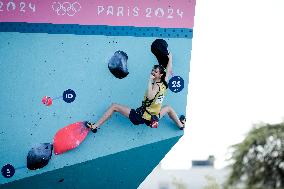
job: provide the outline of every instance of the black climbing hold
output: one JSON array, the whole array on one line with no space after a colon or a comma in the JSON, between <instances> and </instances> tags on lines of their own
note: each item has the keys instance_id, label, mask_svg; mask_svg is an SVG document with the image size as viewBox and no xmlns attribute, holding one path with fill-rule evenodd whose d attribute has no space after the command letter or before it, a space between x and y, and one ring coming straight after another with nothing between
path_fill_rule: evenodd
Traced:
<instances>
[{"instance_id":1,"label":"black climbing hold","mask_svg":"<svg viewBox=\"0 0 284 189\"><path fill-rule=\"evenodd\" d=\"M51 157L53 148L53 145L49 143L43 143L35 146L28 152L27 159L27 168L31 170L34 170L39 169L47 165Z\"/></svg>"},{"instance_id":2,"label":"black climbing hold","mask_svg":"<svg viewBox=\"0 0 284 189\"><path fill-rule=\"evenodd\" d=\"M116 51L109 61L108 66L109 69L112 74L117 78L122 79L126 77L129 73L128 71L127 64L128 57L126 53L122 51Z\"/></svg>"},{"instance_id":3,"label":"black climbing hold","mask_svg":"<svg viewBox=\"0 0 284 189\"><path fill-rule=\"evenodd\" d=\"M186 119L184 115L181 115L179 119L182 121L186 121Z\"/></svg>"},{"instance_id":4,"label":"black climbing hold","mask_svg":"<svg viewBox=\"0 0 284 189\"><path fill-rule=\"evenodd\" d=\"M183 123L187 122L186 121L186 117L183 115L182 114L179 118L179 120ZM184 127L186 126L182 127L181 126L180 130L184 130Z\"/></svg>"},{"instance_id":5,"label":"black climbing hold","mask_svg":"<svg viewBox=\"0 0 284 189\"><path fill-rule=\"evenodd\" d=\"M169 61L168 56L169 53L167 47L168 49L168 45L166 41L162 39L157 39L152 43L151 48L151 52L154 54L158 61L160 65L161 65L165 68L167 67L168 61Z\"/></svg>"}]
</instances>

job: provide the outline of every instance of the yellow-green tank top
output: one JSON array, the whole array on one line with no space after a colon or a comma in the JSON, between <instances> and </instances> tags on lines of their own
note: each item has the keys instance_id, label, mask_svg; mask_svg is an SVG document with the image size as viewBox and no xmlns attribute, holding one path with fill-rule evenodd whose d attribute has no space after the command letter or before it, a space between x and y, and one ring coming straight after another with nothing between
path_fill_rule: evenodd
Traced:
<instances>
[{"instance_id":1,"label":"yellow-green tank top","mask_svg":"<svg viewBox=\"0 0 284 189\"><path fill-rule=\"evenodd\" d=\"M145 111L142 117L147 120L151 120L151 115L158 115L160 112L163 100L165 96L166 90L166 86L161 82L157 83L159 86L159 90L155 96L153 100L148 100L147 98L147 94L148 90L146 90L144 97L144 102L146 102L146 110L148 111Z\"/></svg>"}]
</instances>

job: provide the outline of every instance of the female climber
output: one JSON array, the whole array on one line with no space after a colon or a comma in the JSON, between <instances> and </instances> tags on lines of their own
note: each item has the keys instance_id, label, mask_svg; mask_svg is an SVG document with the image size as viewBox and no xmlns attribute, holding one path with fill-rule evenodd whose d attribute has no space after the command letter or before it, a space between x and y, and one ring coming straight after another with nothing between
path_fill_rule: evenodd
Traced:
<instances>
[{"instance_id":1,"label":"female climber","mask_svg":"<svg viewBox=\"0 0 284 189\"><path fill-rule=\"evenodd\" d=\"M168 56L169 59L166 70L163 66L159 65L155 65L152 70L149 78L148 85L141 107L136 109L132 109L126 106L115 103L112 104L104 114L96 123L89 126L92 130L99 128L103 123L111 117L114 112L118 112L126 117L130 119L130 120L134 125L145 124L153 128L158 128L158 120L162 118L166 113L172 119L181 130L183 130L185 126L185 120L186 122L185 116L178 117L176 113L171 106L167 105L161 107L165 94L166 90L168 87L167 81L172 70L172 55L170 52Z\"/></svg>"}]
</instances>

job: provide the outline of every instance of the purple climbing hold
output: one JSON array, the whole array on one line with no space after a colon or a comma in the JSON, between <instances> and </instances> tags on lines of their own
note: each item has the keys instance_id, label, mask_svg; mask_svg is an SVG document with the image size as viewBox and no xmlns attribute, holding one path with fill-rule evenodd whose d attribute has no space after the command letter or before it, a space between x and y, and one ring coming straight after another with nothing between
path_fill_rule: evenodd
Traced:
<instances>
[{"instance_id":1,"label":"purple climbing hold","mask_svg":"<svg viewBox=\"0 0 284 189\"><path fill-rule=\"evenodd\" d=\"M128 71L127 64L128 57L126 53L122 51L116 51L109 61L108 66L109 69L112 74L117 78L122 79L126 77L129 73Z\"/></svg>"}]
</instances>

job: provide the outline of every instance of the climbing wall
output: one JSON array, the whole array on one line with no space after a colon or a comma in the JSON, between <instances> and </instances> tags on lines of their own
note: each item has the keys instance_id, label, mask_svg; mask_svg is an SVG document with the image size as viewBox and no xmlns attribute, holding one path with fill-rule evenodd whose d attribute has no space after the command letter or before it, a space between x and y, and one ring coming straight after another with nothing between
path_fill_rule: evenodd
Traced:
<instances>
[{"instance_id":1,"label":"climbing wall","mask_svg":"<svg viewBox=\"0 0 284 189\"><path fill-rule=\"evenodd\" d=\"M0 68L1 72L0 93L0 166L2 175L0 175L0 188L7 188L28 187L28 183L32 182L39 187L48 188L50 183L54 183L54 188L69 188L73 186L86 188L91 187L109 186L103 188L136 188L140 184L184 133L167 117L160 119L158 129L153 129L144 125L135 126L126 118L116 113L95 134L90 132L82 144L75 149L61 155L52 155L48 165L38 170L27 170L27 153L34 146L41 143L52 143L55 133L65 126L75 122L86 120L96 122L113 102L136 108L141 105L153 65L158 64L156 57L151 53L151 45L155 39L164 39L168 45L168 49L173 55L173 72L163 104L170 104L179 115L186 114L187 94L190 89L189 82L190 60L193 29L193 18L195 1L180 1L175 3L163 0L153 2L149 0L142 3L131 1L75 1L70 2L62 1L16 0L12 1L2 0L0 4ZM126 77L119 79L110 72L108 65L113 56L118 50L127 54L127 69L129 73ZM90 181L91 177L97 178Z\"/></svg>"}]
</instances>

